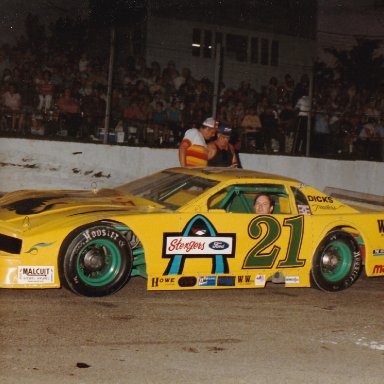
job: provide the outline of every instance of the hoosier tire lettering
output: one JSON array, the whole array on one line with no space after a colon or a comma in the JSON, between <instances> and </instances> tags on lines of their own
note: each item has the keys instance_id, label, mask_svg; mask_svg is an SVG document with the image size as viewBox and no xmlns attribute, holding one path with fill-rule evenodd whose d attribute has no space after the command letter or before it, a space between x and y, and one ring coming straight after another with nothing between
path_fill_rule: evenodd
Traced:
<instances>
[{"instance_id":1,"label":"hoosier tire lettering","mask_svg":"<svg viewBox=\"0 0 384 384\"><path fill-rule=\"evenodd\" d=\"M129 279L131 273L133 256L132 251L127 241L122 234L111 225L103 223L95 223L77 229L70 234L64 242L60 251L59 270L61 282L68 288L76 293L87 296L104 296L115 292L123 287Z\"/></svg>"}]
</instances>

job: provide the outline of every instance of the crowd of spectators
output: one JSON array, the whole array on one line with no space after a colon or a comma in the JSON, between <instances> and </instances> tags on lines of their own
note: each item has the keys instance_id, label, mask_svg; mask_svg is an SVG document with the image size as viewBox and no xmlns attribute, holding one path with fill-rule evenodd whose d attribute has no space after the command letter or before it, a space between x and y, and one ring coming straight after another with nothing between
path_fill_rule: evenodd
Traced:
<instances>
[{"instance_id":1,"label":"crowd of spectators","mask_svg":"<svg viewBox=\"0 0 384 384\"><path fill-rule=\"evenodd\" d=\"M235 133L232 140L238 150L268 153L305 154L308 149L311 155L322 157L345 157L384 161L384 129L382 124L384 112L384 87L379 85L374 92L358 88L353 84L343 84L335 79L314 85L311 110L309 100L309 79L307 75L295 80L289 73L281 79L274 77L258 91L246 80L233 89L220 82L217 118L220 122L230 125ZM15 135L28 135L35 134L49 136L59 135L83 140L102 141L107 94L108 63L89 57L85 53L77 57L69 56L62 52L35 52L27 48L3 46L0 50L0 84L1 104L0 131ZM188 68L179 68L171 59L164 68L157 62L146 63L144 57L129 57L115 68L111 102L110 129L115 135L112 139L135 145L157 145L177 147L186 129L197 126L206 118L212 115L213 84L208 78L196 79ZM310 148L306 149L308 118L311 125Z\"/></svg>"}]
</instances>

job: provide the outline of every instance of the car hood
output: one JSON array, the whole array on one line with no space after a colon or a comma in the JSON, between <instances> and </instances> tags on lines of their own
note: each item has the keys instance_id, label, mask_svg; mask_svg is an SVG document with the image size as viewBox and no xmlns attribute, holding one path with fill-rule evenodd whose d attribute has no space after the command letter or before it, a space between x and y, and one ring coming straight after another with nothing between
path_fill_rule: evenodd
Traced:
<instances>
[{"instance_id":1,"label":"car hood","mask_svg":"<svg viewBox=\"0 0 384 384\"><path fill-rule=\"evenodd\" d=\"M125 194L119 191L112 189L102 189L95 191L48 190L44 191L32 190L25 190L7 193L0 200L0 221L12 222L29 217L38 215L45 216L67 216L75 214L93 213L98 213L102 212L109 213L113 212L142 213L158 211L164 211L163 206L136 196Z\"/></svg>"}]
</instances>

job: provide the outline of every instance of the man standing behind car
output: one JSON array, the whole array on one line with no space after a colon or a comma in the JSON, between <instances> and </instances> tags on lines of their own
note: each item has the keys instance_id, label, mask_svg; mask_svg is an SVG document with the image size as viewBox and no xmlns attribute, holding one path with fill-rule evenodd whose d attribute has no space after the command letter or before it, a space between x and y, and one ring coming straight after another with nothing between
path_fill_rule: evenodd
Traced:
<instances>
[{"instance_id":1,"label":"man standing behind car","mask_svg":"<svg viewBox=\"0 0 384 384\"><path fill-rule=\"evenodd\" d=\"M192 128L186 131L183 139L179 146L179 161L181 166L186 167L188 166L201 167L207 166L208 160L208 152L207 143L215 134L217 127L217 123L211 116L205 120L200 128Z\"/></svg>"},{"instance_id":2,"label":"man standing behind car","mask_svg":"<svg viewBox=\"0 0 384 384\"><path fill-rule=\"evenodd\" d=\"M238 163L236 154L233 145L229 143L230 138L232 133L232 128L224 124L219 124L217 135L217 139L213 142L208 143L208 166L225 167L238 167Z\"/></svg>"}]
</instances>

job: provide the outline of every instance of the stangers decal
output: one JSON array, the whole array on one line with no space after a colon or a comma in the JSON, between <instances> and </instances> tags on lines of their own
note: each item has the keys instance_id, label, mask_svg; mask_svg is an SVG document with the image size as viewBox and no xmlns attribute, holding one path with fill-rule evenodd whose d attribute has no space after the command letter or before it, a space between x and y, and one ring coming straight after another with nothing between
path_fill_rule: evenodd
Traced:
<instances>
[{"instance_id":1,"label":"stangers decal","mask_svg":"<svg viewBox=\"0 0 384 384\"><path fill-rule=\"evenodd\" d=\"M186 260L189 258L205 258L213 260L211 274L229 273L227 257L234 257L235 252L236 240L235 234L231 233L218 234L215 228L207 218L201 215L195 215L187 224L181 233L163 233L163 245L162 258L168 258L170 259L166 269L163 275L177 275L182 274Z\"/></svg>"}]
</instances>

